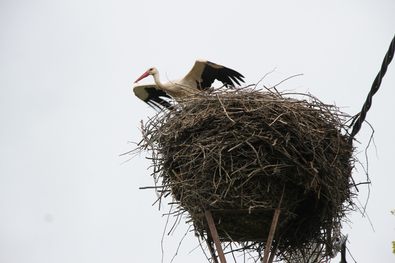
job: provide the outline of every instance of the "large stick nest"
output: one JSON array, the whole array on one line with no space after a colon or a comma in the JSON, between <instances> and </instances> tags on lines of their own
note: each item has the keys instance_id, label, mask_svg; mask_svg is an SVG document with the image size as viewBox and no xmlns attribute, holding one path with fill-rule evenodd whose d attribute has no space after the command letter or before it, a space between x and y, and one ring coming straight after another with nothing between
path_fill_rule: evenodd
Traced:
<instances>
[{"instance_id":1,"label":"large stick nest","mask_svg":"<svg viewBox=\"0 0 395 263\"><path fill-rule=\"evenodd\" d=\"M208 231L208 226L205 216L205 210L211 210L221 240L241 242L251 245L260 250L264 249L275 209L280 207L281 211L274 240L279 243L278 254L289 257L295 251L300 251L308 244L321 244L326 246L326 256L331 256L333 236L339 232L341 220L351 205L351 171L353 167L353 149L344 125L346 117L336 106L324 104L310 94L301 94L301 99L290 98L292 93L264 92L246 88L224 91L220 90L210 93L204 93L185 98L172 110L157 115L143 127L144 142L141 149L148 149L153 152L154 176L162 182L162 197L169 191L178 204L178 211L187 212L189 219L193 224L197 235L204 237Z\"/></svg>"}]
</instances>

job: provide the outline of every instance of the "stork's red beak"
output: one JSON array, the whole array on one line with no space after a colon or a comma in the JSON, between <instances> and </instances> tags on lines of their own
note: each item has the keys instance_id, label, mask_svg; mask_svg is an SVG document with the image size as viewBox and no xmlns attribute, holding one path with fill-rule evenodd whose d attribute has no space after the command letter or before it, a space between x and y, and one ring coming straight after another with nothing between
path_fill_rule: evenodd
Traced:
<instances>
[{"instance_id":1,"label":"stork's red beak","mask_svg":"<svg viewBox=\"0 0 395 263\"><path fill-rule=\"evenodd\" d=\"M136 83L142 79L148 76L149 74L148 70L147 72L146 72L137 79L134 83Z\"/></svg>"}]
</instances>

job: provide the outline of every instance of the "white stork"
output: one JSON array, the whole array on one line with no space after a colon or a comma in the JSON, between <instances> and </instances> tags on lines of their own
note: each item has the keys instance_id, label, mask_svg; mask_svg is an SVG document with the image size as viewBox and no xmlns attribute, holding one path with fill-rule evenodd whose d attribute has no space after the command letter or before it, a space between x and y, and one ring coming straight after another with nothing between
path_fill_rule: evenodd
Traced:
<instances>
[{"instance_id":1,"label":"white stork","mask_svg":"<svg viewBox=\"0 0 395 263\"><path fill-rule=\"evenodd\" d=\"M195 63L193 67L187 75L180 79L174 80L163 84L160 80L158 70L154 67L149 68L145 73L138 78L135 82L136 83L147 76L152 75L155 83L136 85L133 90L136 96L154 108L156 107L161 108L163 107L170 108L171 104L163 98L179 98L190 94L196 92L210 88L214 80L219 80L224 84L234 86L234 82L238 85L240 85L239 81L244 82L243 80L244 76L236 71L220 65L204 60L198 59Z\"/></svg>"}]
</instances>

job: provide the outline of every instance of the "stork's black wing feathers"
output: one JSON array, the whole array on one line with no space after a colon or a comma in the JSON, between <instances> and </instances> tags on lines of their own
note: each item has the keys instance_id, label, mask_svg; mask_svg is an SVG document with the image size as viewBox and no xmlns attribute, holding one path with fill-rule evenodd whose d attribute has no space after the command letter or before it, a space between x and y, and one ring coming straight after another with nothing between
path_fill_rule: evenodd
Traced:
<instances>
[{"instance_id":1,"label":"stork's black wing feathers","mask_svg":"<svg viewBox=\"0 0 395 263\"><path fill-rule=\"evenodd\" d=\"M148 97L143 101L145 102L149 105L155 109L157 108L162 109L163 107L167 108L171 108L171 104L167 101L160 97L171 98L173 98L165 92L165 91L157 89L153 87L146 87L145 90L148 94Z\"/></svg>"},{"instance_id":2,"label":"stork's black wing feathers","mask_svg":"<svg viewBox=\"0 0 395 263\"><path fill-rule=\"evenodd\" d=\"M198 88L204 90L210 88L215 79L216 79L227 85L235 86L235 83L240 86L240 82L244 82L245 81L241 78L244 78L244 76L238 72L229 68L222 66L216 64L208 61L207 62L205 66L201 75L202 83L201 81L200 86L198 82Z\"/></svg>"}]
</instances>

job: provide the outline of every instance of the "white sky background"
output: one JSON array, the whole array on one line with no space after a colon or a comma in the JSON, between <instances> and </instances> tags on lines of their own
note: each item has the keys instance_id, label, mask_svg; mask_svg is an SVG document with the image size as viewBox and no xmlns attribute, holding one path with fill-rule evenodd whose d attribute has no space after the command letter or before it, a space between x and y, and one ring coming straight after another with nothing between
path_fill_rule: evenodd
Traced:
<instances>
[{"instance_id":1,"label":"white sky background","mask_svg":"<svg viewBox=\"0 0 395 263\"><path fill-rule=\"evenodd\" d=\"M167 218L160 216L168 210L167 204L160 212L152 203L157 199L154 191L138 189L153 184L148 168L151 162L143 155L123 164L129 157L117 156L135 147L129 141L137 142L141 139L140 122L156 112L135 97L132 90L134 81L150 66L156 66L161 73L162 80L180 78L188 72L197 58L203 58L232 68L244 74L247 84L257 83L265 74L277 69L260 83L269 87L294 74L305 74L279 86L279 90L292 89L302 92L308 91L326 103L335 103L352 116L360 110L395 32L395 1L234 1L3 1L0 7L0 262L160 262L162 257L160 240ZM395 61L392 61L366 119L374 126L376 147L369 148L369 170L372 183L367 210L374 228L374 232L368 220L355 211L350 217L352 230L346 224L343 232L349 235L348 247L357 262L395 262L390 241L395 240L395 218L389 211L395 208L394 143L395 83ZM199 243L191 232L185 239L174 262L207 262L200 248L192 251ZM164 262L170 262L187 227L182 222L173 236L165 236ZM360 160L366 164L363 152L371 134L369 126L365 124L357 138L361 143L358 147ZM360 166L354 173L357 182L366 179ZM360 186L360 199L364 204L368 190ZM354 262L348 254L348 262Z\"/></svg>"}]
</instances>

